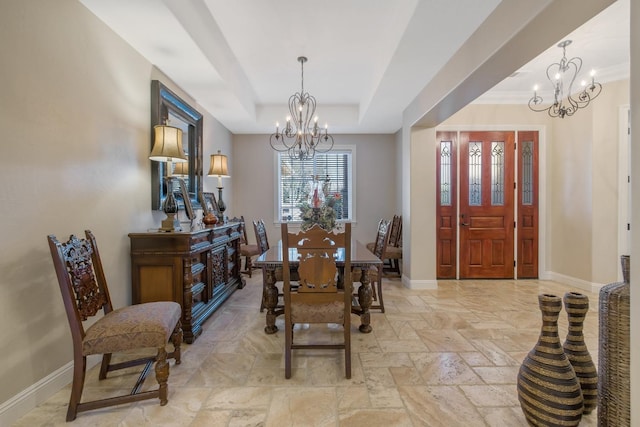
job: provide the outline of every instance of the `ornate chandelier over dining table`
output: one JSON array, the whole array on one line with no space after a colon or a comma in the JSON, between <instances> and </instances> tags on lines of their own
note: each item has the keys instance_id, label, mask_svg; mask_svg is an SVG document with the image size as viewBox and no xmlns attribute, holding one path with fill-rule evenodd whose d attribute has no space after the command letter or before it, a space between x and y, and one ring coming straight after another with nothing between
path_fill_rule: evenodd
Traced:
<instances>
[{"instance_id":1,"label":"ornate chandelier over dining table","mask_svg":"<svg viewBox=\"0 0 640 427\"><path fill-rule=\"evenodd\" d=\"M287 152L290 158L300 160L312 159L317 152L322 153L330 151L334 144L334 137L328 133L327 123L322 130L318 124L318 118L315 114L316 106L316 98L304 90L304 64L307 60L306 56L301 56L296 59L301 63L301 91L293 94L289 99L289 114L286 119L286 124L284 129L280 131L279 123L276 123L276 132L270 135L270 144L273 149L280 152Z\"/></svg>"}]
</instances>

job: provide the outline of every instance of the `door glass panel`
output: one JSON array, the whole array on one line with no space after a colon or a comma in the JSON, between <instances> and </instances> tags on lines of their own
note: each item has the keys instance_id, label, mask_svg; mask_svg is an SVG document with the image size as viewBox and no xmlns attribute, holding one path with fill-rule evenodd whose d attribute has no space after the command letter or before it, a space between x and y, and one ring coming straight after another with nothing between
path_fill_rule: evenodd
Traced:
<instances>
[{"instance_id":1,"label":"door glass panel","mask_svg":"<svg viewBox=\"0 0 640 427\"><path fill-rule=\"evenodd\" d=\"M504 206L504 176L505 162L504 141L492 142L491 157L491 204L494 206Z\"/></svg>"},{"instance_id":2,"label":"door glass panel","mask_svg":"<svg viewBox=\"0 0 640 427\"><path fill-rule=\"evenodd\" d=\"M522 178L521 182L522 200L523 205L533 205L533 141L526 141L523 143L522 154Z\"/></svg>"},{"instance_id":3,"label":"door glass panel","mask_svg":"<svg viewBox=\"0 0 640 427\"><path fill-rule=\"evenodd\" d=\"M482 198L482 142L469 142L469 185L469 206L481 206Z\"/></svg>"},{"instance_id":4,"label":"door glass panel","mask_svg":"<svg viewBox=\"0 0 640 427\"><path fill-rule=\"evenodd\" d=\"M442 141L440 149L440 206L451 206L451 141Z\"/></svg>"}]
</instances>

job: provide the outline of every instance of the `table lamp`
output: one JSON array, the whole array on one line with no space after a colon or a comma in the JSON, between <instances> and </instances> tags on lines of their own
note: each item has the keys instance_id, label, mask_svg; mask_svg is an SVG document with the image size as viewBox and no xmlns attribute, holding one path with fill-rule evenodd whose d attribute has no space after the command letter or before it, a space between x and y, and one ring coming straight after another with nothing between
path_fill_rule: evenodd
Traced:
<instances>
[{"instance_id":1,"label":"table lamp","mask_svg":"<svg viewBox=\"0 0 640 427\"><path fill-rule=\"evenodd\" d=\"M218 176L218 186L217 186L219 194L218 201L219 220L222 224L224 221L224 211L226 210L226 206L222 198L222 178L228 178L228 163L227 156L221 154L220 150L218 150L217 154L211 155L210 160L210 168L207 176Z\"/></svg>"},{"instance_id":2,"label":"table lamp","mask_svg":"<svg viewBox=\"0 0 640 427\"><path fill-rule=\"evenodd\" d=\"M162 161L166 162L166 177L167 195L163 203L163 210L168 217L162 221L160 231L172 232L180 230L179 222L176 216L178 209L178 205L173 193L173 188L172 163L187 163L187 158L183 150L182 139L182 130L178 128L166 125L156 125L154 128L154 144L149 159L155 161Z\"/></svg>"}]
</instances>

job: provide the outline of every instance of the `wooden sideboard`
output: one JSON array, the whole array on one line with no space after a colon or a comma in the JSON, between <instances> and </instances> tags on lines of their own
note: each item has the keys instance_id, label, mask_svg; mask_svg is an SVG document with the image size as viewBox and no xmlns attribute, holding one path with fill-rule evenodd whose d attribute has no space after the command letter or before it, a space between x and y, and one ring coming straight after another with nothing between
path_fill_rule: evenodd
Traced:
<instances>
[{"instance_id":1,"label":"wooden sideboard","mask_svg":"<svg viewBox=\"0 0 640 427\"><path fill-rule=\"evenodd\" d=\"M182 308L182 325L185 341L190 344L201 334L203 322L237 289L245 287L245 282L240 273L240 240L243 222L233 222L214 227L201 228L180 232L156 232L130 233L131 253L132 295L134 304L155 301L174 301L180 303Z\"/></svg>"}]
</instances>

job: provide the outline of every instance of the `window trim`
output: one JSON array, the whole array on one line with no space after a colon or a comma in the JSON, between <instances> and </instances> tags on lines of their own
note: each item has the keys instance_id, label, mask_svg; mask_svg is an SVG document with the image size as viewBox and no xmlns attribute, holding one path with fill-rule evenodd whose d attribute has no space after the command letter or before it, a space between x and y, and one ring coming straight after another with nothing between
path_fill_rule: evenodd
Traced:
<instances>
[{"instance_id":1,"label":"window trim","mask_svg":"<svg viewBox=\"0 0 640 427\"><path fill-rule=\"evenodd\" d=\"M347 178L350 190L350 200L349 200L351 216L351 220L338 220L337 223L343 223L349 221L354 225L356 222L356 190L355 185L357 174L357 165L356 146L351 144L347 145L340 145L336 144L329 153L333 152L348 151L351 155L351 174ZM281 198L280 187L281 173L278 154L287 155L285 151L283 154L273 150L274 183L274 212L273 210L274 219L273 224L279 224L283 223L280 213L281 208L280 204ZM287 221L288 224L297 225L302 224L302 221ZM277 148L285 148L283 146Z\"/></svg>"}]
</instances>

